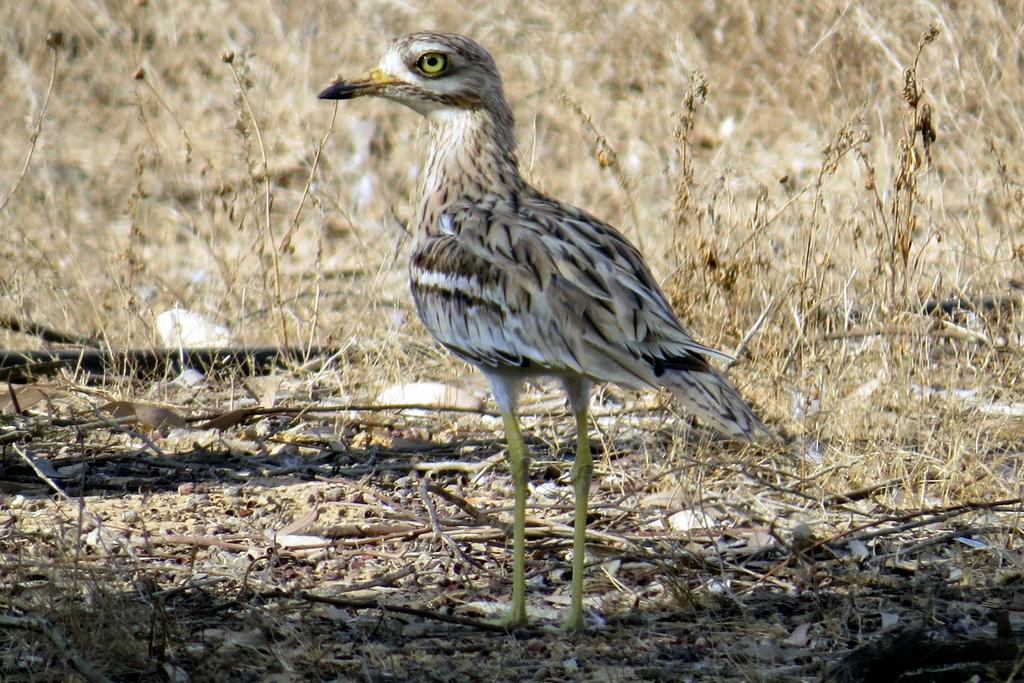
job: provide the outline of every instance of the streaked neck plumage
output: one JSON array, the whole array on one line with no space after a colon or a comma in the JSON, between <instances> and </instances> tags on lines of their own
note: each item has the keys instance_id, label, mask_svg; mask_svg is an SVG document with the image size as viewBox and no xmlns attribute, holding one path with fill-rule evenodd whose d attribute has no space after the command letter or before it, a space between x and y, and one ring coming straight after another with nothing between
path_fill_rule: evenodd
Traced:
<instances>
[{"instance_id":1,"label":"streaked neck plumage","mask_svg":"<svg viewBox=\"0 0 1024 683\"><path fill-rule=\"evenodd\" d=\"M442 209L451 202L464 201L479 203L492 199L507 198L523 191L527 187L518 170L512 116L507 104L502 101L491 106L472 109L451 107L437 110L427 115L429 149L420 184L418 230L429 234L438 231L437 220Z\"/></svg>"}]
</instances>

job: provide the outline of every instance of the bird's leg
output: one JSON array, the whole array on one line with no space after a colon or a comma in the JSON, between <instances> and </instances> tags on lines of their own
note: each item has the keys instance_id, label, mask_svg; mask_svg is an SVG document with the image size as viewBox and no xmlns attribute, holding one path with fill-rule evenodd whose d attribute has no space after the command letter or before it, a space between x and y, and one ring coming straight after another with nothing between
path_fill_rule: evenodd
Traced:
<instances>
[{"instance_id":1,"label":"bird's leg","mask_svg":"<svg viewBox=\"0 0 1024 683\"><path fill-rule=\"evenodd\" d=\"M585 555L585 545L589 490L593 472L593 465L588 436L588 412L586 402L574 409L577 425L577 448L575 460L571 473L575 496L575 505L572 578L572 592L570 609L564 623L565 630L578 631L583 628L583 579Z\"/></svg>"},{"instance_id":2,"label":"bird's leg","mask_svg":"<svg viewBox=\"0 0 1024 683\"><path fill-rule=\"evenodd\" d=\"M510 468L514 484L515 499L513 529L513 586L511 611L502 624L510 628L524 627L527 622L525 603L525 513L528 478L528 454L522 438L517 419L512 411L501 411L505 429L510 461Z\"/></svg>"}]
</instances>

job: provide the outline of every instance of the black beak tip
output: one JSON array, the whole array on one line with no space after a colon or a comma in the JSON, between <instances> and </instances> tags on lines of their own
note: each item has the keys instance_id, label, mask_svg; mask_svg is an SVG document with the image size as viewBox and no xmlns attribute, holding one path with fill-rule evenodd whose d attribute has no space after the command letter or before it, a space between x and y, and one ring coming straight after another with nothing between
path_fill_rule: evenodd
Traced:
<instances>
[{"instance_id":1,"label":"black beak tip","mask_svg":"<svg viewBox=\"0 0 1024 683\"><path fill-rule=\"evenodd\" d=\"M318 99L327 100L337 100L350 99L354 89L346 82L340 81L330 85L318 94Z\"/></svg>"}]
</instances>

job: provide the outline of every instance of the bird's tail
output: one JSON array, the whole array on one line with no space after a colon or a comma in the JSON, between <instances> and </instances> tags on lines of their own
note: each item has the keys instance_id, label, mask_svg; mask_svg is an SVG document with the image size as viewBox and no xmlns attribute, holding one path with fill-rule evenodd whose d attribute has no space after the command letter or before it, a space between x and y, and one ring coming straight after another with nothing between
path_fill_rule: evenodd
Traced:
<instances>
[{"instance_id":1,"label":"bird's tail","mask_svg":"<svg viewBox=\"0 0 1024 683\"><path fill-rule=\"evenodd\" d=\"M754 442L769 440L772 434L728 380L713 368L706 366L702 369L671 371L665 373L660 379L662 383L688 411L725 436L745 441Z\"/></svg>"}]
</instances>

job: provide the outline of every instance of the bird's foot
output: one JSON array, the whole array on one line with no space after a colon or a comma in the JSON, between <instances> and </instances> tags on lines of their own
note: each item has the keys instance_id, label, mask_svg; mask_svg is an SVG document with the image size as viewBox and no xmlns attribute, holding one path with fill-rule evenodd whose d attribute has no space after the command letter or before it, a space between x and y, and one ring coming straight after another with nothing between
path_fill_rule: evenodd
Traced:
<instances>
[{"instance_id":1,"label":"bird's foot","mask_svg":"<svg viewBox=\"0 0 1024 683\"><path fill-rule=\"evenodd\" d=\"M570 610L563 622L562 626L565 631L569 633L578 633L584 630L584 621L582 609L570 609Z\"/></svg>"},{"instance_id":2,"label":"bird's foot","mask_svg":"<svg viewBox=\"0 0 1024 683\"><path fill-rule=\"evenodd\" d=\"M529 624L524 610L513 610L504 616L490 621L494 625L499 626L509 631L513 631L526 628Z\"/></svg>"}]
</instances>

